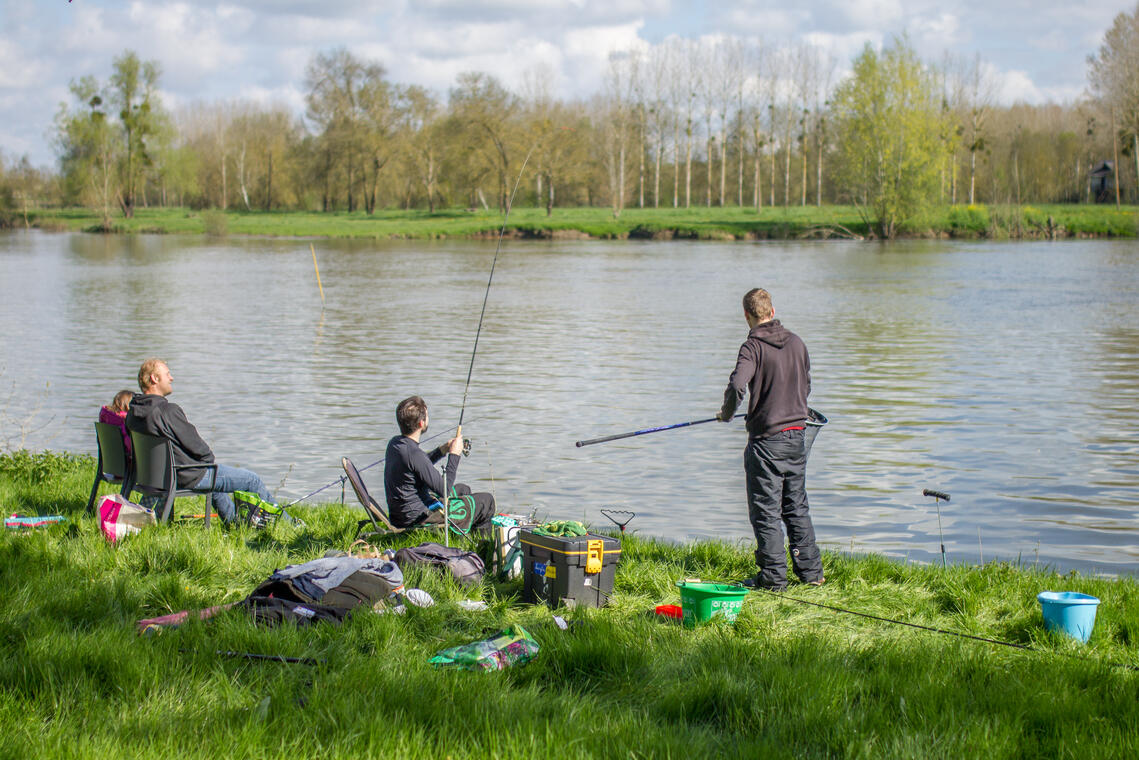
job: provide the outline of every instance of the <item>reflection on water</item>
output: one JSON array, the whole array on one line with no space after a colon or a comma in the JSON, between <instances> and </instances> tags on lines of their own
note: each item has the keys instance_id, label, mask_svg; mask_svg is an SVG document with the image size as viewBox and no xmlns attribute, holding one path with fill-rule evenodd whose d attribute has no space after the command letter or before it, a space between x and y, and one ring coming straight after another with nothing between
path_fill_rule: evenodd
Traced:
<instances>
[{"instance_id":1,"label":"reflection on water","mask_svg":"<svg viewBox=\"0 0 1139 760\"><path fill-rule=\"evenodd\" d=\"M1007 558L1109 572L1139 571L1139 275L1135 243L1108 241L1024 244L909 242L895 244L531 243L508 241L498 261L465 414L476 451L460 468L463 480L494 491L505 507L603 523L604 506L637 512L629 528L658 535L749 539L743 496L743 425L708 425L578 449L575 440L714 415L745 329L738 299L754 284L772 290L777 316L805 339L813 357L814 405L830 418L811 455L809 489L819 537L828 546L931 560L938 551L937 514L923 487L951 492L941 511L949 559ZM169 359L175 378L175 397L225 462L254 468L282 498L297 497L337 478L340 455L363 465L381 457L399 399L418 392L432 405L432 434L456 423L494 244L473 242L417 243L318 241L326 304L322 311L308 241L59 235L19 232L0 236L0 368L12 409L32 409L48 382L48 426L31 445L90 451L96 410L120 388L131 387L140 361L153 354ZM382 488L374 470L365 476L376 492Z\"/></svg>"}]
</instances>

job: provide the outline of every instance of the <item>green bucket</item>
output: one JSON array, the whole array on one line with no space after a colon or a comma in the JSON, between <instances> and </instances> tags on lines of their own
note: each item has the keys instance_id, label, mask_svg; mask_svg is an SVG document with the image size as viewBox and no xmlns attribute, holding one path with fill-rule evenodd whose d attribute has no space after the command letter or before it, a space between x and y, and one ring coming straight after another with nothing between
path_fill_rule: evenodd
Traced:
<instances>
[{"instance_id":1,"label":"green bucket","mask_svg":"<svg viewBox=\"0 0 1139 760\"><path fill-rule=\"evenodd\" d=\"M692 627L699 623L705 623L716 617L721 617L730 623L734 623L750 590L738 585L690 581L680 581L676 584L680 589L683 624L688 627Z\"/></svg>"}]
</instances>

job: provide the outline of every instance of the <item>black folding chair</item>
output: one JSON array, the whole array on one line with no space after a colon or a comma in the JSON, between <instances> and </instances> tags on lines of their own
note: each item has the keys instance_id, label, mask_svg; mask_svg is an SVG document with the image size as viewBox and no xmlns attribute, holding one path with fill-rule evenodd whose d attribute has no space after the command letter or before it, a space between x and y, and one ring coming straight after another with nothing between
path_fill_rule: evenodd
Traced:
<instances>
[{"instance_id":1,"label":"black folding chair","mask_svg":"<svg viewBox=\"0 0 1139 760\"><path fill-rule=\"evenodd\" d=\"M169 439L130 430L134 460L134 479L131 490L162 499L161 513L156 508L156 516L159 522L169 522L175 497L207 494L214 493L218 465L214 463L197 463L190 465L175 465L174 460L173 445ZM199 469L206 468L211 476L208 490L182 489L177 488L177 471L184 469ZM205 528L209 527L212 508L207 497L205 512Z\"/></svg>"},{"instance_id":2,"label":"black folding chair","mask_svg":"<svg viewBox=\"0 0 1139 760\"><path fill-rule=\"evenodd\" d=\"M96 472L87 507L87 512L92 513L100 484L105 482L122 484L120 494L128 494L133 474L132 462L126 451L125 444L119 427L107 423L95 422L97 440L98 456Z\"/></svg>"},{"instance_id":3,"label":"black folding chair","mask_svg":"<svg viewBox=\"0 0 1139 760\"><path fill-rule=\"evenodd\" d=\"M353 540L360 538L363 530L370 524L374 529L366 536L378 536L393 535L403 533L406 529L395 527L384 508L370 495L357 468L347 457L342 457L341 461L345 474L366 514L368 519L359 521L356 535Z\"/></svg>"}]
</instances>

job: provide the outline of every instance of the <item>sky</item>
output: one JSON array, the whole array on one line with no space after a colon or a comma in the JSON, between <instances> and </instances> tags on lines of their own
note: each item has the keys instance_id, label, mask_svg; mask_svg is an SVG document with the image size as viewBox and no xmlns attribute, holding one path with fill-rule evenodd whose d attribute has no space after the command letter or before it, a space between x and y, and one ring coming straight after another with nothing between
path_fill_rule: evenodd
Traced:
<instances>
[{"instance_id":1,"label":"sky","mask_svg":"<svg viewBox=\"0 0 1139 760\"><path fill-rule=\"evenodd\" d=\"M160 95L168 109L231 98L285 104L302 114L305 65L315 53L343 46L358 56L381 62L393 82L424 85L444 95L460 72L483 71L519 91L527 72L542 70L553 79L553 94L566 99L599 92L609 53L657 44L671 37L695 38L734 35L777 45L807 43L832 53L842 73L867 42L878 47L904 32L924 59L938 62L946 52L972 61L978 55L993 82L998 102L1071 102L1086 89L1087 56L1094 53L1116 14L1135 11L1136 0L800 0L429 0L132 0L0 0L0 151L7 161L26 154L36 166L55 166L51 124L62 103L70 103L69 82L89 74L105 83L111 72L112 59L128 49L161 65Z\"/></svg>"}]
</instances>

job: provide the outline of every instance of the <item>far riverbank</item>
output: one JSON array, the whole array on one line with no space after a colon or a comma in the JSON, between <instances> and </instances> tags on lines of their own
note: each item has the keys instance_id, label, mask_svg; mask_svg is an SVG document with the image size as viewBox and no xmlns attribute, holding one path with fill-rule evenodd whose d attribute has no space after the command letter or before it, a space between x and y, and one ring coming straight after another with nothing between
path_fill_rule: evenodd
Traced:
<instances>
[{"instance_id":1,"label":"far riverbank","mask_svg":"<svg viewBox=\"0 0 1139 760\"><path fill-rule=\"evenodd\" d=\"M53 231L77 231L137 234L182 234L336 238L407 239L480 238L497 236L503 224L503 213L493 210L446 209L437 211L385 209L373 214L350 212L199 210L185 208L139 209L131 220L113 213L109 229L104 228L101 213L88 208L42 210L11 216L11 226L28 226ZM869 239L873 235L853 205L785 208L697 207L686 209L625 209L616 220L609 208L556 208L549 217L543 208L514 207L506 225L507 236L542 239L676 239L709 240ZM1035 206L946 206L937 208L903 232L902 238L1002 239L1135 238L1139 232L1139 206L1039 205Z\"/></svg>"}]
</instances>

